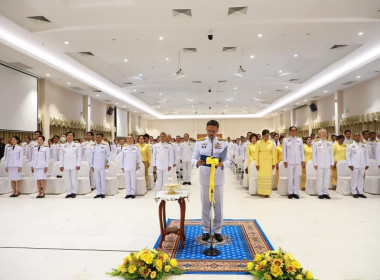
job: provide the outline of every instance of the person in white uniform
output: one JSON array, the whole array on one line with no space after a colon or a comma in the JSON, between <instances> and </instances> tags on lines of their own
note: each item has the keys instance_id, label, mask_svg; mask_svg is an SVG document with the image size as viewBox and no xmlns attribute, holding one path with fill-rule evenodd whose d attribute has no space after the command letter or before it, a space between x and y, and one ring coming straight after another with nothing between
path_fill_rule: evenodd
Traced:
<instances>
[{"instance_id":1,"label":"person in white uniform","mask_svg":"<svg viewBox=\"0 0 380 280\"><path fill-rule=\"evenodd\" d=\"M86 161L90 164L91 156L92 149L95 142L93 141L94 133L92 132L87 132L86 135L86 140L83 144L82 142L82 156L81 160ZM94 190L96 186L95 181L94 171L90 168L89 173L90 184L91 190Z\"/></svg>"},{"instance_id":2,"label":"person in white uniform","mask_svg":"<svg viewBox=\"0 0 380 280\"><path fill-rule=\"evenodd\" d=\"M54 161L58 161L58 149L59 141L59 137L58 135L54 135L52 139L53 142L51 146L50 147L50 158L56 160Z\"/></svg>"},{"instance_id":3,"label":"person in white uniform","mask_svg":"<svg viewBox=\"0 0 380 280\"><path fill-rule=\"evenodd\" d=\"M331 170L334 166L333 146L331 141L327 139L327 130L323 128L319 130L319 137L321 138L315 140L313 144L312 151L312 156L313 164L317 172L317 182L316 180L317 187L318 199L330 199L328 192L331 180Z\"/></svg>"},{"instance_id":4,"label":"person in white uniform","mask_svg":"<svg viewBox=\"0 0 380 280\"><path fill-rule=\"evenodd\" d=\"M11 183L13 194L9 197L19 197L20 193L22 179L21 174L23 163L23 156L24 150L22 146L20 146L20 140L18 136L13 136L11 139L11 145L6 148L6 157L5 170L8 174L9 180Z\"/></svg>"},{"instance_id":5,"label":"person in white uniform","mask_svg":"<svg viewBox=\"0 0 380 280\"><path fill-rule=\"evenodd\" d=\"M367 142L367 146L369 157L369 159L377 159L376 156L376 142L377 144L376 137L376 133L374 132L370 132L370 137L368 141Z\"/></svg>"},{"instance_id":6,"label":"person in white uniform","mask_svg":"<svg viewBox=\"0 0 380 280\"><path fill-rule=\"evenodd\" d=\"M38 195L36 198L44 198L45 196L47 172L48 171L50 156L50 149L48 146L44 146L45 136L39 136L37 140L38 142L37 146L33 148L32 161L32 165L31 170L33 174L34 172L34 177L37 181Z\"/></svg>"},{"instance_id":7,"label":"person in white uniform","mask_svg":"<svg viewBox=\"0 0 380 280\"><path fill-rule=\"evenodd\" d=\"M177 163L179 160L179 155L177 154L177 150L175 146L175 143L172 142L172 139L171 134L167 134L166 136L166 140L169 145L171 145L172 149L171 148L172 153L172 157L173 159L172 163L172 167L170 171L168 173L168 180L173 183L173 182L177 182L176 179L177 175L176 173Z\"/></svg>"},{"instance_id":8,"label":"person in white uniform","mask_svg":"<svg viewBox=\"0 0 380 280\"><path fill-rule=\"evenodd\" d=\"M354 198L362 197L360 198L366 198L363 192L365 171L369 168L369 159L368 150L365 141L361 141L360 133L354 133L353 139L354 139L353 143L347 146L346 151L346 158L348 166L352 171L351 178L351 182L352 194Z\"/></svg>"},{"instance_id":9,"label":"person in white uniform","mask_svg":"<svg viewBox=\"0 0 380 280\"><path fill-rule=\"evenodd\" d=\"M377 163L379 168L380 168L380 140L378 140L376 141L375 152L376 156L375 157Z\"/></svg>"},{"instance_id":10,"label":"person in white uniform","mask_svg":"<svg viewBox=\"0 0 380 280\"><path fill-rule=\"evenodd\" d=\"M182 166L183 174L183 185L191 185L191 172L192 166L191 161L192 163L193 144L189 141L189 135L190 134L186 133L184 135L184 139L183 143L180 144L180 149L179 154L180 162Z\"/></svg>"},{"instance_id":11,"label":"person in white uniform","mask_svg":"<svg viewBox=\"0 0 380 280\"><path fill-rule=\"evenodd\" d=\"M127 136L127 144L122 147L121 154L122 152L120 164L122 170L125 174L126 194L125 199L131 198L134 199L136 194L136 171L141 167L142 163L141 153L139 148L133 144L134 140L132 136Z\"/></svg>"},{"instance_id":12,"label":"person in white uniform","mask_svg":"<svg viewBox=\"0 0 380 280\"><path fill-rule=\"evenodd\" d=\"M199 168L199 174L201 189L202 219L202 227L203 231L202 240L207 241L210 237L210 214L211 204L209 198L210 172L210 166L204 165L205 161L201 157L214 157L219 158L224 152L226 155L224 161L220 160L215 172L215 192L214 217L214 233L215 239L219 242L223 241L222 231L223 219L223 193L225 178L224 166L228 166L229 162L228 152L228 143L223 139L218 139L216 136L219 130L219 123L214 120L210 120L207 124L206 128L207 136L206 138L198 139L195 145L192 157L192 164L198 168Z\"/></svg>"},{"instance_id":13,"label":"person in white uniform","mask_svg":"<svg viewBox=\"0 0 380 280\"><path fill-rule=\"evenodd\" d=\"M103 137L104 137L102 133L96 133L96 142L92 146L90 157L90 163L91 169L94 173L95 180L97 193L94 198L105 198L106 190L106 168L108 170L111 159L111 154L110 149L108 144L103 142Z\"/></svg>"},{"instance_id":14,"label":"person in white uniform","mask_svg":"<svg viewBox=\"0 0 380 280\"><path fill-rule=\"evenodd\" d=\"M60 157L61 165L60 169L64 174L64 178L67 191L66 198L75 198L78 190L78 170L80 170L81 156L81 147L80 143L76 143L73 141L75 136L74 132L67 132L66 137L67 143L63 144L60 150Z\"/></svg>"},{"instance_id":15,"label":"person in white uniform","mask_svg":"<svg viewBox=\"0 0 380 280\"><path fill-rule=\"evenodd\" d=\"M299 188L300 190L299 184L300 180L301 168L305 164L304 153L304 149L303 142L301 138L297 138L297 127L291 126L289 129L290 137L285 139L284 138L282 151L283 155L283 161L284 165L288 172L288 198L290 199L294 198L299 199Z\"/></svg>"},{"instance_id":16,"label":"person in white uniform","mask_svg":"<svg viewBox=\"0 0 380 280\"><path fill-rule=\"evenodd\" d=\"M167 183L168 179L169 172L171 171L174 161L174 156L173 149L172 145L166 142L166 133L162 132L160 135L160 143L155 144L153 150L153 155L152 159L153 169L157 174L156 187L156 192L161 191L165 183Z\"/></svg>"},{"instance_id":17,"label":"person in white uniform","mask_svg":"<svg viewBox=\"0 0 380 280\"><path fill-rule=\"evenodd\" d=\"M344 133L345 138L344 143L349 144L351 144L353 141L351 137L351 130L345 130Z\"/></svg>"}]
</instances>

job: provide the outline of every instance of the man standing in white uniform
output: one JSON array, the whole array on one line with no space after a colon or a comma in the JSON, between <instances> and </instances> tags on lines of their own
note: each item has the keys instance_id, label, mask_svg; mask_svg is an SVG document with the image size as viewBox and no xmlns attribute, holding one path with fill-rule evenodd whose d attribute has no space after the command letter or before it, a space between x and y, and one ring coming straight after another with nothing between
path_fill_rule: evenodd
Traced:
<instances>
[{"instance_id":1,"label":"man standing in white uniform","mask_svg":"<svg viewBox=\"0 0 380 280\"><path fill-rule=\"evenodd\" d=\"M183 174L183 185L191 185L191 171L192 167L191 165L193 149L193 145L189 140L189 135L190 134L186 133L184 135L184 139L183 143L180 144L180 153L179 159L180 157L180 163L182 164Z\"/></svg>"},{"instance_id":2,"label":"man standing in white uniform","mask_svg":"<svg viewBox=\"0 0 380 280\"><path fill-rule=\"evenodd\" d=\"M103 133L96 133L96 143L92 146L90 159L90 163L91 169L94 174L96 184L97 194L94 198L105 198L106 190L106 167L108 170L111 159L110 157L111 155L109 145L103 142Z\"/></svg>"},{"instance_id":3,"label":"man standing in white uniform","mask_svg":"<svg viewBox=\"0 0 380 280\"><path fill-rule=\"evenodd\" d=\"M168 174L171 170L173 165L174 160L173 156L172 145L166 142L166 133L162 132L160 135L160 143L155 144L153 150L153 155L152 159L153 169L157 174L156 188L156 192L161 191L164 185L168 180Z\"/></svg>"},{"instance_id":4,"label":"man standing in white uniform","mask_svg":"<svg viewBox=\"0 0 380 280\"><path fill-rule=\"evenodd\" d=\"M82 143L82 159L83 161L87 161L90 165L91 155L92 149L95 142L93 140L94 133L92 132L87 132L86 135L86 142ZM91 190L94 190L96 186L95 181L94 172L90 167L89 174L90 184Z\"/></svg>"}]
</instances>

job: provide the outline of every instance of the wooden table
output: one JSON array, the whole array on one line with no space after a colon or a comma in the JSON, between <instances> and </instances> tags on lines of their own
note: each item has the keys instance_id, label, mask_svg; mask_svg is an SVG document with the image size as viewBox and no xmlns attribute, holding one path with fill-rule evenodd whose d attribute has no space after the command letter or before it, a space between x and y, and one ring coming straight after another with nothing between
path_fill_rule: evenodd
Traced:
<instances>
[{"instance_id":1,"label":"wooden table","mask_svg":"<svg viewBox=\"0 0 380 280\"><path fill-rule=\"evenodd\" d=\"M162 248L162 244L165 239L166 235L173 234L178 235L181 244L181 248L184 249L184 242L186 238L185 236L184 227L186 208L186 204L185 199L189 197L191 191L187 190L180 190L182 191L177 191L177 193L173 195L169 195L167 191L160 191L156 193L155 198L156 202L160 201L159 208L159 216L161 237L160 242L158 248ZM180 224L179 228L177 227L167 227L166 222L166 201L178 201L180 208Z\"/></svg>"}]
</instances>

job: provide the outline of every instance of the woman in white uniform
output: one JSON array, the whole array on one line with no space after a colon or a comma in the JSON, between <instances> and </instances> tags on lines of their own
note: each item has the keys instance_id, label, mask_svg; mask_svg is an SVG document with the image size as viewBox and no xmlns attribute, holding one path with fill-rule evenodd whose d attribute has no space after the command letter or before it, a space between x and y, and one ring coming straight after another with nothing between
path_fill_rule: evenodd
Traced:
<instances>
[{"instance_id":1,"label":"woman in white uniform","mask_svg":"<svg viewBox=\"0 0 380 280\"><path fill-rule=\"evenodd\" d=\"M46 181L48 168L49 164L50 154L50 149L48 146L44 146L45 136L39 136L37 140L39 144L33 148L32 159L32 165L31 170L33 174L34 172L34 177L37 181L38 195L36 198L45 198Z\"/></svg>"},{"instance_id":2,"label":"woman in white uniform","mask_svg":"<svg viewBox=\"0 0 380 280\"><path fill-rule=\"evenodd\" d=\"M21 184L22 180L21 175L23 160L23 148L20 144L20 138L17 136L13 136L11 139L11 145L7 147L6 167L6 171L11 182L13 193L10 197L18 197L20 194Z\"/></svg>"}]
</instances>

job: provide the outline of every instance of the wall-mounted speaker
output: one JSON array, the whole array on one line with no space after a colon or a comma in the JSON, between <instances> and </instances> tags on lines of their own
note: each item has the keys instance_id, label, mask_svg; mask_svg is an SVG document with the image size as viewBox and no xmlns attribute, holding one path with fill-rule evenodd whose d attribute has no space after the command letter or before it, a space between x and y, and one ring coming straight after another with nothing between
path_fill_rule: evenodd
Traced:
<instances>
[{"instance_id":1,"label":"wall-mounted speaker","mask_svg":"<svg viewBox=\"0 0 380 280\"><path fill-rule=\"evenodd\" d=\"M312 112L318 111L317 110L317 106L313 103L312 102L309 106Z\"/></svg>"},{"instance_id":2,"label":"wall-mounted speaker","mask_svg":"<svg viewBox=\"0 0 380 280\"><path fill-rule=\"evenodd\" d=\"M107 112L108 115L112 115L114 111L114 108L112 107L108 107Z\"/></svg>"}]
</instances>

